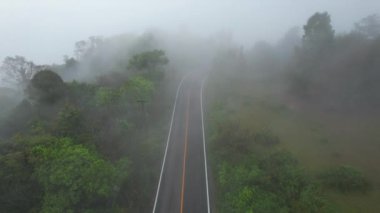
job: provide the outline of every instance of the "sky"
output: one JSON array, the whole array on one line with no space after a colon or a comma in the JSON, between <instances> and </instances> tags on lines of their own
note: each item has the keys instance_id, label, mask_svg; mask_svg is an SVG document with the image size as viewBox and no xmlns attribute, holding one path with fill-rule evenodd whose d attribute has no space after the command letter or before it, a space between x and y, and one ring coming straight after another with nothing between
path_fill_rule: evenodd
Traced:
<instances>
[{"instance_id":1,"label":"sky","mask_svg":"<svg viewBox=\"0 0 380 213\"><path fill-rule=\"evenodd\" d=\"M249 47L259 40L264 40L272 42L279 38L290 28L294 26L303 26L311 15L318 11L327 11L332 15L333 25L337 32L349 31L353 23L370 14L380 13L380 0L374 0L0 0L0 61L7 56L22 55L38 64L62 63L64 55L73 55L74 43L92 36L110 36L125 33L140 34L151 29L156 29L171 33L185 30L194 34L204 37L220 32L227 32L231 33L235 41Z\"/></svg>"}]
</instances>

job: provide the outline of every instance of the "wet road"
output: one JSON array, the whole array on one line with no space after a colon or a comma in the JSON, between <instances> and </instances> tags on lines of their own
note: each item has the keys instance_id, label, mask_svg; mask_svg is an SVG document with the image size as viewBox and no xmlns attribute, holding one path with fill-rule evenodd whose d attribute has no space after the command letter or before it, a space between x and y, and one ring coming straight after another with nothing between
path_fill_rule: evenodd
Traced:
<instances>
[{"instance_id":1,"label":"wet road","mask_svg":"<svg viewBox=\"0 0 380 213\"><path fill-rule=\"evenodd\" d=\"M206 154L205 150L203 125L202 98L203 76L195 74L191 74L184 77L178 88L172 118L160 179L158 184L153 213L205 213L210 212L208 191Z\"/></svg>"}]
</instances>

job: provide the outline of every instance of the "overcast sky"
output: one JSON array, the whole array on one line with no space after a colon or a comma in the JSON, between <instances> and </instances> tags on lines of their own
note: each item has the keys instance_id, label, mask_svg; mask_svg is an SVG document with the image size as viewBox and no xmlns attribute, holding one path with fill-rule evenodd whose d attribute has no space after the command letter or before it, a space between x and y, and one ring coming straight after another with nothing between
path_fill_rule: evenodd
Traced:
<instances>
[{"instance_id":1,"label":"overcast sky","mask_svg":"<svg viewBox=\"0 0 380 213\"><path fill-rule=\"evenodd\" d=\"M185 29L199 35L204 36L220 31L227 31L232 33L234 40L248 46L257 40L263 40L274 41L292 26L302 26L315 11L328 11L332 16L334 28L338 31L348 31L354 22L367 15L380 12L380 0L231 0L227 1L221 0L154 0L4 0L0 0L0 60L9 55L21 55L37 63L61 63L64 54L72 55L75 42L93 35L109 36L124 33L141 33L151 28L172 32Z\"/></svg>"}]
</instances>

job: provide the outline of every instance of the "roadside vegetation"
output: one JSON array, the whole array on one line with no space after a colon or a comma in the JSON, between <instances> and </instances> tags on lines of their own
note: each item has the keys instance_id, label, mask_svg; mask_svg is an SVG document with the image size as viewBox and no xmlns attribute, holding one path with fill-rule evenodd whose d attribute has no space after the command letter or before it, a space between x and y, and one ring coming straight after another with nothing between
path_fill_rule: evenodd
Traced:
<instances>
[{"instance_id":1,"label":"roadside vegetation","mask_svg":"<svg viewBox=\"0 0 380 213\"><path fill-rule=\"evenodd\" d=\"M380 169L379 165L380 147L380 112L380 17L374 14L357 21L350 32L336 33L328 12L317 12L307 20L302 28L293 27L276 43L258 42L251 48L243 48L234 42L228 33L222 32L206 39L193 37L186 29L173 36L153 30L140 36L124 34L106 38L94 36L76 43L73 56L65 56L63 64L39 65L21 56L7 56L0 67L1 75L6 80L0 90L0 212L151 212L153 204L167 135L171 106L180 77L186 72L206 71L208 76L204 96L208 154L210 165L210 184L217 212L235 213L248 212L380 212Z\"/></svg>"},{"instance_id":2,"label":"roadside vegetation","mask_svg":"<svg viewBox=\"0 0 380 213\"><path fill-rule=\"evenodd\" d=\"M92 39L77 43L77 58L68 58L64 65L60 65L37 67L21 57L7 57L2 68L7 70L11 81L16 88L23 88L25 99L12 102L4 99L11 98L12 89L6 90L1 98L9 104L7 111L1 112L0 143L0 212L138 212L146 212L150 210L150 205L146 205L146 201L152 199L156 185L162 154L162 147L166 133L167 112L170 104L171 94L166 92L172 84L167 82L167 65L169 61L164 51L152 48L135 53L121 60L113 58L119 69L102 73L95 61L98 53L107 47L102 40ZM74 75L80 75L85 72L81 66L100 71L93 74L92 81L64 81L60 74L69 79Z\"/></svg>"},{"instance_id":3,"label":"roadside vegetation","mask_svg":"<svg viewBox=\"0 0 380 213\"><path fill-rule=\"evenodd\" d=\"M379 32L372 30L374 21L380 30L380 21L377 15L368 17L358 22L351 33L336 35L331 25L329 13L316 13L306 22L301 38L293 28L275 46L265 42L258 43L252 50L244 51L238 48L232 48L217 56L205 90L208 144L217 212L377 212L380 208L378 201L380 194L378 189L380 174L377 164L379 155L378 132L375 127L379 125L378 119L379 89L376 83L380 78L377 71L380 67L379 60Z\"/></svg>"}]
</instances>

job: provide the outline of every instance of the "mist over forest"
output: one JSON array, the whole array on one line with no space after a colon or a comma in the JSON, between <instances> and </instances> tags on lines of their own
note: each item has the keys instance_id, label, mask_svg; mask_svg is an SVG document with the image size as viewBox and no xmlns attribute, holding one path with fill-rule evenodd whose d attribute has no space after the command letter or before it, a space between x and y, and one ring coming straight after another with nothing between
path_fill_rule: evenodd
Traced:
<instances>
[{"instance_id":1,"label":"mist over forest","mask_svg":"<svg viewBox=\"0 0 380 213\"><path fill-rule=\"evenodd\" d=\"M25 1L0 3L0 22L4 27L0 35L0 55L1 59L0 76L0 212L150 212L155 208L157 185L161 180L166 154L165 146L170 137L177 99L183 81L202 82L201 97L204 115L204 141L207 153L212 212L376 212L380 210L379 128L380 122L380 4L375 1L280 1L251 2L245 1L213 1L188 3L173 1L129 3L94 1L92 10L86 7L89 1L77 2L39 1L32 3ZM18 28L24 24L25 34Z\"/></svg>"}]
</instances>

